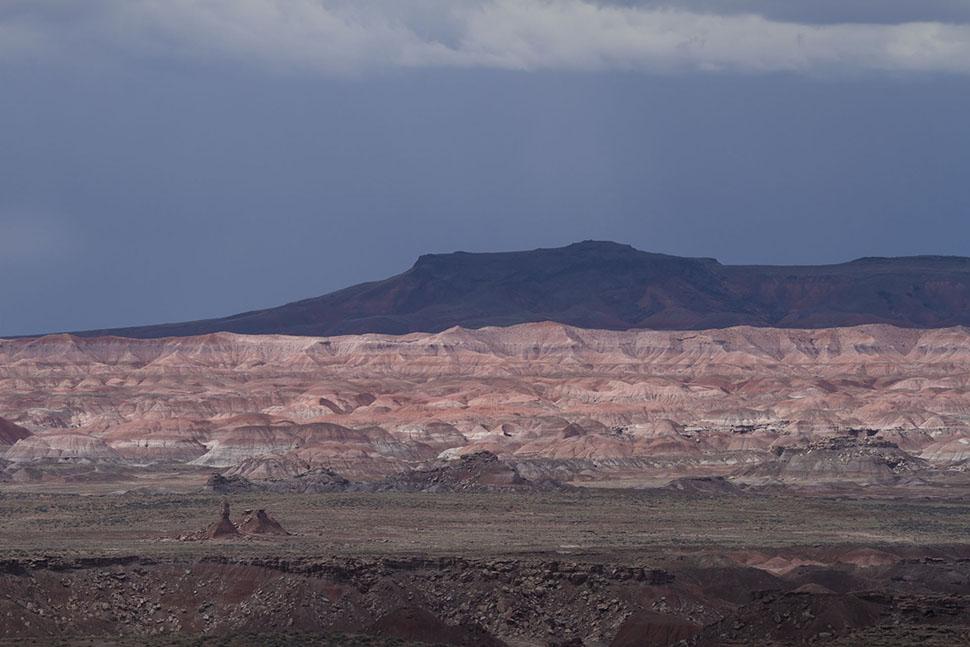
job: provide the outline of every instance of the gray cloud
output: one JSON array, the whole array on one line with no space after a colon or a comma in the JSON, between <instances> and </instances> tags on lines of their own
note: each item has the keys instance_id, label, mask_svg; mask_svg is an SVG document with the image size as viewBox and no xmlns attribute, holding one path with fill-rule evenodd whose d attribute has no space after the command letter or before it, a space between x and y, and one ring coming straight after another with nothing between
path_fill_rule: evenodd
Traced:
<instances>
[{"instance_id":1,"label":"gray cloud","mask_svg":"<svg viewBox=\"0 0 970 647\"><path fill-rule=\"evenodd\" d=\"M732 15L748 13L757 14L776 21L818 24L859 23L888 24L911 22L939 22L960 23L970 21L970 4L963 0L729 0L608 0L602 4L645 9L658 9L669 8L687 11Z\"/></svg>"},{"instance_id":2,"label":"gray cloud","mask_svg":"<svg viewBox=\"0 0 970 647\"><path fill-rule=\"evenodd\" d=\"M95 0L82 4L55 2L14 2L0 9L0 59L14 62L46 56L81 61L86 53L226 62L289 72L300 70L339 75L398 68L490 68L512 70L592 70L793 72L804 73L887 71L970 73L970 25L956 4L935 0L924 14L899 10L902 4L890 3L886 14L910 21L893 23L877 20L878 10L871 2L872 22L858 22L870 14L841 17L835 9L799 15L793 2L766 3L732 0L723 5L702 1L597 4L580 0L399 0L395 1L299 0Z\"/></svg>"}]
</instances>

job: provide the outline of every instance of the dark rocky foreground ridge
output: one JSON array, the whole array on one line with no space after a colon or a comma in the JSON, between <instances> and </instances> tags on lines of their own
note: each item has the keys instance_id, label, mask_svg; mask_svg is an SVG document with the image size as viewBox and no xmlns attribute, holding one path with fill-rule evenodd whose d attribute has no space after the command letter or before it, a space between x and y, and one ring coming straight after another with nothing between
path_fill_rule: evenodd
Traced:
<instances>
[{"instance_id":1,"label":"dark rocky foreground ridge","mask_svg":"<svg viewBox=\"0 0 970 647\"><path fill-rule=\"evenodd\" d=\"M970 324L970 258L934 256L860 259L842 264L818 266L730 266L712 259L679 257L645 252L617 243L588 241L561 248L501 253L457 253L421 256L410 270L382 281L361 284L321 296L270 309L247 312L220 319L82 332L83 336L113 335L140 338L198 335L222 331L246 334L283 334L318 336L367 333L437 332L453 327L505 326L528 322L552 321L578 327L617 330L636 328L673 330L722 328L740 325L787 328L822 328L882 323L911 328L937 328Z\"/></svg>"},{"instance_id":2,"label":"dark rocky foreground ridge","mask_svg":"<svg viewBox=\"0 0 970 647\"><path fill-rule=\"evenodd\" d=\"M958 554L936 551L932 558L882 553L889 563L868 569L845 563L797 567L783 574L737 565L702 566L692 557L675 569L543 559L501 560L456 557L318 558L289 559L208 557L200 560L150 559L127 556L79 559L27 558L0 560L1 609L0 639L51 646L67 636L89 638L84 644L112 645L111 637L130 638L126 644L158 644L151 638L165 636L166 643L201 644L202 635L220 636L223 645L239 632L262 632L250 644L292 644L282 631L317 632L319 642L334 630L401 640L472 647L515 645L642 647L705 647L828 644L855 647L878 645L965 645L970 633L970 598L967 594L968 563ZM346 645L367 644L348 637ZM826 559L819 550L811 556Z\"/></svg>"}]
</instances>

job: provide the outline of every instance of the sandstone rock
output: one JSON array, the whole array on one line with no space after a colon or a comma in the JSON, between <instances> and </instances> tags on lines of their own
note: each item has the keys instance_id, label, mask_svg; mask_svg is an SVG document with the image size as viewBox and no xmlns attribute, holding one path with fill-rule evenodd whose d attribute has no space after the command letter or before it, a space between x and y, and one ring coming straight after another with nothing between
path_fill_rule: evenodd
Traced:
<instances>
[{"instance_id":1,"label":"sandstone rock","mask_svg":"<svg viewBox=\"0 0 970 647\"><path fill-rule=\"evenodd\" d=\"M30 431L11 422L3 418L0 418L0 448L12 445L18 441L26 438L32 435Z\"/></svg>"},{"instance_id":2,"label":"sandstone rock","mask_svg":"<svg viewBox=\"0 0 970 647\"><path fill-rule=\"evenodd\" d=\"M693 494L708 495L727 495L736 496L744 493L744 488L724 477L682 477L669 482L663 489Z\"/></svg>"},{"instance_id":3,"label":"sandstone rock","mask_svg":"<svg viewBox=\"0 0 970 647\"><path fill-rule=\"evenodd\" d=\"M46 461L63 462L95 462L124 463L124 458L100 439L89 435L77 433L35 434L21 439L9 448L3 456L7 460L16 463L42 462Z\"/></svg>"},{"instance_id":4,"label":"sandstone rock","mask_svg":"<svg viewBox=\"0 0 970 647\"><path fill-rule=\"evenodd\" d=\"M209 539L231 538L240 535L237 528L230 518L230 507L228 501L223 501L222 508L221 518L208 528L206 535Z\"/></svg>"},{"instance_id":5,"label":"sandstone rock","mask_svg":"<svg viewBox=\"0 0 970 647\"><path fill-rule=\"evenodd\" d=\"M265 535L276 535L281 536L290 534L275 520L271 517L263 509L259 509L254 512L251 510L246 510L243 514L235 523L237 530L242 534Z\"/></svg>"},{"instance_id":6,"label":"sandstone rock","mask_svg":"<svg viewBox=\"0 0 970 647\"><path fill-rule=\"evenodd\" d=\"M836 438L816 443L806 447L778 448L773 459L753 467L743 469L740 473L747 476L766 476L785 479L855 481L865 482L881 479L888 479L901 474L912 474L926 468L926 462L903 451L890 441L852 438Z\"/></svg>"},{"instance_id":7,"label":"sandstone rock","mask_svg":"<svg viewBox=\"0 0 970 647\"><path fill-rule=\"evenodd\" d=\"M356 487L360 489L383 491L429 492L450 491L518 491L564 489L563 485L553 481L533 482L523 477L513 465L503 462L496 456L488 452L480 452L473 454L466 454L455 460L445 462L428 469L406 471L377 482Z\"/></svg>"},{"instance_id":8,"label":"sandstone rock","mask_svg":"<svg viewBox=\"0 0 970 647\"><path fill-rule=\"evenodd\" d=\"M258 486L247 479L238 476L226 477L218 473L210 476L205 485L198 492L205 493L229 494L250 492L259 490Z\"/></svg>"},{"instance_id":9,"label":"sandstone rock","mask_svg":"<svg viewBox=\"0 0 970 647\"><path fill-rule=\"evenodd\" d=\"M322 468L352 480L376 480L484 449L518 465L521 473L563 479L638 478L648 472L656 482L686 475L728 474L741 467L775 459L774 448L801 448L859 432L893 442L908 455L907 466L945 468L970 459L970 333L966 329L906 330L880 325L818 330L785 330L743 327L694 332L583 330L546 322L504 328L450 329L435 333L308 338L219 334L154 340L80 339L64 335L6 341L0 347L0 417L29 423L36 434L20 438L5 450L6 460L201 464L250 477L282 480ZM859 458L848 470L877 479L886 471Z\"/></svg>"}]
</instances>

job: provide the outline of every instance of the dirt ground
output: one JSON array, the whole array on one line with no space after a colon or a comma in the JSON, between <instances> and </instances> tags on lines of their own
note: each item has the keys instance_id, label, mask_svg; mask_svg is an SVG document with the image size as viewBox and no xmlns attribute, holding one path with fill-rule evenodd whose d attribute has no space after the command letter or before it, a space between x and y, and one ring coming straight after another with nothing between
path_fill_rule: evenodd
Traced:
<instances>
[{"instance_id":1,"label":"dirt ground","mask_svg":"<svg viewBox=\"0 0 970 647\"><path fill-rule=\"evenodd\" d=\"M403 644L408 641L529 647L576 642L590 647L687 644L703 646L738 644L791 645L815 642L842 646L967 644L970 634L970 506L961 499L862 500L784 495L709 496L679 492L582 489L568 492L516 493L416 493L87 495L9 491L0 496L0 645L184 645L240 647L261 644ZM235 516L248 509L265 509L291 534L284 537L183 541L218 520L224 499Z\"/></svg>"},{"instance_id":2,"label":"dirt ground","mask_svg":"<svg viewBox=\"0 0 970 647\"><path fill-rule=\"evenodd\" d=\"M374 556L410 554L503 556L558 555L600 559L610 558L660 560L688 549L860 544L864 546L961 544L970 541L970 505L964 502L827 499L783 496L710 496L650 491L583 490L578 492L522 494L470 493L350 493L295 495L276 494L123 496L82 496L52 493L9 493L0 498L0 555L9 556L48 552L84 555L131 553L143 556L254 555L260 554ZM227 544L168 541L204 527L216 519L224 498L236 510L265 508L293 535L271 542L251 541Z\"/></svg>"}]
</instances>

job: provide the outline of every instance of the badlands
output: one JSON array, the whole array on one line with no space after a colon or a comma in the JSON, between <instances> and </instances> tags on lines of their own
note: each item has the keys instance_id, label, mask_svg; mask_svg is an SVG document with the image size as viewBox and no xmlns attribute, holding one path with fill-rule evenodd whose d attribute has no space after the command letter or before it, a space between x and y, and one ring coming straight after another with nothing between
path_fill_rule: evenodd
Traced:
<instances>
[{"instance_id":1,"label":"badlands","mask_svg":"<svg viewBox=\"0 0 970 647\"><path fill-rule=\"evenodd\" d=\"M24 483L39 479L106 480L164 466L213 471L249 479L286 479L325 468L350 481L371 481L486 450L512 464L526 479L656 485L684 476L733 476L746 482L811 481L889 482L928 474L957 479L970 465L970 333L964 328L923 330L877 325L817 330L786 330L744 327L692 332L583 330L553 323L395 336L371 334L328 338L219 334L150 340L58 336L0 341L0 438L5 480Z\"/></svg>"},{"instance_id":2,"label":"badlands","mask_svg":"<svg viewBox=\"0 0 970 647\"><path fill-rule=\"evenodd\" d=\"M61 336L0 340L0 644L73 645L413 645L433 643L519 647L877 645L936 646L970 644L970 331L964 328L906 329L880 324L814 330L743 327L697 331L602 331L549 322L425 333L308 337L222 333L162 339Z\"/></svg>"}]
</instances>

